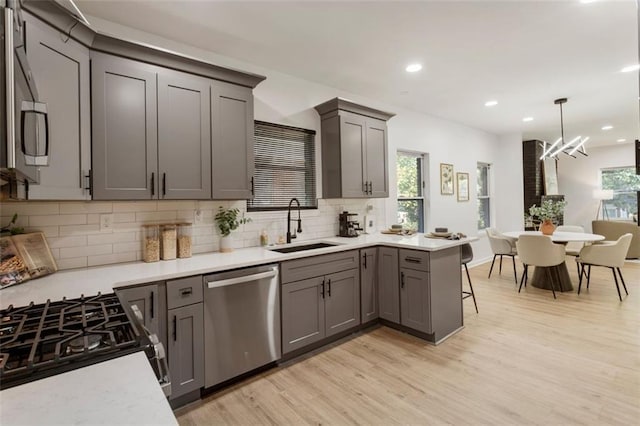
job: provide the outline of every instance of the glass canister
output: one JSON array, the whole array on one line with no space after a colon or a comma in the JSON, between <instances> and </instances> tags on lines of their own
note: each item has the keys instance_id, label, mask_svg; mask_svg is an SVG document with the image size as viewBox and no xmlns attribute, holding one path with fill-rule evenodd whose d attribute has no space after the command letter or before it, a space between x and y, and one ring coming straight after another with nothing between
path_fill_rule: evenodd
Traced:
<instances>
[{"instance_id":1,"label":"glass canister","mask_svg":"<svg viewBox=\"0 0 640 426\"><path fill-rule=\"evenodd\" d=\"M161 256L163 260L169 260L176 259L177 251L177 229L176 224L160 224L161 244Z\"/></svg>"},{"instance_id":2,"label":"glass canister","mask_svg":"<svg viewBox=\"0 0 640 426\"><path fill-rule=\"evenodd\" d=\"M143 254L143 258L144 262L156 262L160 260L160 237L159 226L156 224L151 224L149 225L143 225L142 228Z\"/></svg>"},{"instance_id":3,"label":"glass canister","mask_svg":"<svg viewBox=\"0 0 640 426\"><path fill-rule=\"evenodd\" d=\"M177 226L177 258L188 258L192 256L192 223L178 223Z\"/></svg>"}]
</instances>

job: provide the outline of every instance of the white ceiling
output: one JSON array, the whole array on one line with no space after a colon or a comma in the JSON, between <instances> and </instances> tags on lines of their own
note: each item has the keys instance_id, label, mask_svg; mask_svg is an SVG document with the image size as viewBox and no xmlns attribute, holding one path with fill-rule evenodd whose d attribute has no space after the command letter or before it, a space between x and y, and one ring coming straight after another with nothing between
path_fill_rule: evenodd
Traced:
<instances>
[{"instance_id":1,"label":"white ceiling","mask_svg":"<svg viewBox=\"0 0 640 426\"><path fill-rule=\"evenodd\" d=\"M590 136L589 146L613 144L621 137L631 142L640 136L638 72L620 73L621 68L639 62L637 9L635 0L601 1L585 4L578 1L448 1L432 2L376 1L367 3L343 1L322 2L300 1L279 2L265 1L124 1L78 0L77 4L84 13L268 68L393 104L459 122L496 134L522 132L525 138L535 138L553 141L560 136L559 107L552 102L559 97L570 98L564 109L565 137ZM417 74L408 74L403 69L410 62L421 62L425 68ZM493 98L500 104L488 109L483 104ZM614 126L612 130L602 132L601 127L607 124ZM533 122L523 123L522 117L533 116Z\"/></svg>"}]
</instances>

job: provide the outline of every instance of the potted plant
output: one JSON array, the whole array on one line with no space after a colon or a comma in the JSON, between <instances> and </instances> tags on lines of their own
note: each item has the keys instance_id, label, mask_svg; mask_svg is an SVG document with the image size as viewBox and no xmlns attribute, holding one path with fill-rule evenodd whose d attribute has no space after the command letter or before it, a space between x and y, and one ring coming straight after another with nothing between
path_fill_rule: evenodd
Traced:
<instances>
[{"instance_id":1,"label":"potted plant","mask_svg":"<svg viewBox=\"0 0 640 426\"><path fill-rule=\"evenodd\" d=\"M562 217L566 203L564 200L558 201L550 200L546 200L538 207L534 204L529 210L530 215L536 217L541 220L540 231L545 235L551 235L554 231L559 218Z\"/></svg>"},{"instance_id":2,"label":"potted plant","mask_svg":"<svg viewBox=\"0 0 640 426\"><path fill-rule=\"evenodd\" d=\"M220 242L220 252L229 252L233 251L233 248L231 236L231 231L235 230L242 224L248 223L252 219L243 217L239 218L240 209L235 208L226 209L220 205L218 213L215 216L215 221L222 236Z\"/></svg>"}]
</instances>

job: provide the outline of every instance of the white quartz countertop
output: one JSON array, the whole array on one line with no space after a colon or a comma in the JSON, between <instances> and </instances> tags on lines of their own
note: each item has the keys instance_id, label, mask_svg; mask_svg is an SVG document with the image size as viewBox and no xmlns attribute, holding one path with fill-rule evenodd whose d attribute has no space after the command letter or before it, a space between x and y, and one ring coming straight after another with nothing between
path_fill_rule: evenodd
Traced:
<instances>
[{"instance_id":1,"label":"white quartz countertop","mask_svg":"<svg viewBox=\"0 0 640 426\"><path fill-rule=\"evenodd\" d=\"M136 262L63 271L0 290L0 309L5 309L10 305L17 307L27 305L31 302L44 304L48 299L55 301L64 298L76 298L82 295L91 296L99 293L111 293L115 288L183 277L271 263L277 263L282 261L380 245L402 248L430 251L435 251L453 247L477 240L475 237L453 240L426 238L423 233L410 236L370 234L352 238L337 237L303 241L291 244L291 246L308 244L316 242L327 242L337 244L336 246L285 254L275 252L263 247L257 247L238 249L230 253L213 253L199 254L187 259L179 259L152 263ZM281 248L289 245L282 245L268 248Z\"/></svg>"},{"instance_id":2,"label":"white quartz countertop","mask_svg":"<svg viewBox=\"0 0 640 426\"><path fill-rule=\"evenodd\" d=\"M4 390L0 392L0 424L8 425L178 425L177 421L158 383L154 373L144 352L137 352L119 358L63 373Z\"/></svg>"}]
</instances>

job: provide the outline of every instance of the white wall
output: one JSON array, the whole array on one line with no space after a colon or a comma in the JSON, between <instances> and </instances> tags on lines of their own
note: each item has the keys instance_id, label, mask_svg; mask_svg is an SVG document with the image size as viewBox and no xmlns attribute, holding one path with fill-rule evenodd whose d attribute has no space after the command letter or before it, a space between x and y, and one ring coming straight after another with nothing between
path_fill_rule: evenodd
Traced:
<instances>
[{"instance_id":1,"label":"white wall","mask_svg":"<svg viewBox=\"0 0 640 426\"><path fill-rule=\"evenodd\" d=\"M426 229L431 230L437 226L448 227L451 231L462 232L468 235L477 235L476 174L476 163L480 161L492 164L494 172L494 225L506 229L519 229L513 224L521 222L522 186L514 183L521 180L521 142L519 134L501 138L491 134L456 123L411 111L351 93L298 78L276 71L240 61L95 18L91 18L92 25L98 30L128 39L158 46L223 66L264 75L268 78L254 89L255 119L317 130L317 157L320 165L320 119L313 107L338 95L375 108L397 113L389 122L390 198L384 201L374 200L370 202L378 219L378 227L382 228L396 222L396 185L395 168L396 150L402 149L429 153L428 217ZM470 173L470 201L458 203L456 195L442 196L439 189L439 163L450 163L454 165L454 171ZM334 206L321 211L331 216L322 220L337 221L336 210L343 202L332 200L326 205ZM476 260L489 257L490 251L483 242L474 244ZM364 200L356 202L351 199L349 207L362 214L369 201ZM163 203L158 201L157 210L164 209ZM247 235L245 241L252 241L256 237ZM511 206L512 201L517 200L518 209ZM216 241L207 241L210 247L215 247ZM503 188L510 192L503 194ZM328 232L324 230L317 235Z\"/></svg>"},{"instance_id":2,"label":"white wall","mask_svg":"<svg viewBox=\"0 0 640 426\"><path fill-rule=\"evenodd\" d=\"M599 204L599 200L593 199L592 191L600 187L600 169L614 167L630 167L635 166L635 151L632 143L614 145L589 149L587 157L579 156L575 159L569 158L562 158L559 163L558 170L559 192L565 195L567 202L567 206L565 210L565 224L571 224L582 225L587 231L591 231L591 221L595 219Z\"/></svg>"}]
</instances>

